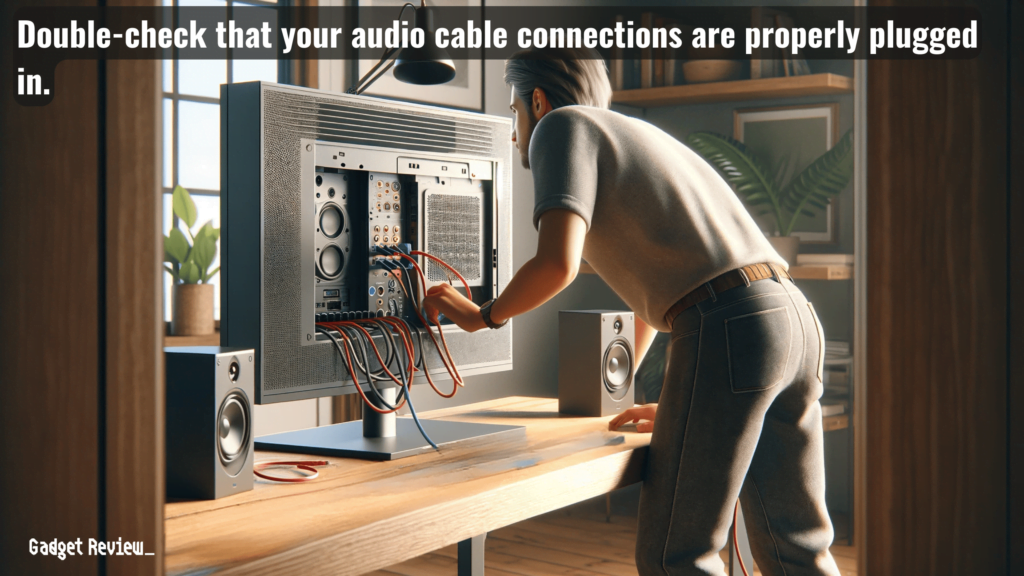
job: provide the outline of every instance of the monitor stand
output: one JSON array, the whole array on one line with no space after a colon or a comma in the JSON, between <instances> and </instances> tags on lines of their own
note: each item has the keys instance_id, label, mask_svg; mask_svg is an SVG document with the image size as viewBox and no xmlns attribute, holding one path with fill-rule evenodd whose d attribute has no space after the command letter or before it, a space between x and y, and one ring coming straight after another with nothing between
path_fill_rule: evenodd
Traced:
<instances>
[{"instance_id":1,"label":"monitor stand","mask_svg":"<svg viewBox=\"0 0 1024 576\"><path fill-rule=\"evenodd\" d=\"M432 447L428 444L411 418L397 418L395 413L382 415L364 406L362 420L263 436L255 438L255 450L343 457L379 461L393 460L432 451ZM421 419L421 423L427 434L441 450L462 442L478 439L526 439L525 426L501 425L429 420ZM380 391L386 400L393 404L398 389L393 387Z\"/></svg>"}]
</instances>

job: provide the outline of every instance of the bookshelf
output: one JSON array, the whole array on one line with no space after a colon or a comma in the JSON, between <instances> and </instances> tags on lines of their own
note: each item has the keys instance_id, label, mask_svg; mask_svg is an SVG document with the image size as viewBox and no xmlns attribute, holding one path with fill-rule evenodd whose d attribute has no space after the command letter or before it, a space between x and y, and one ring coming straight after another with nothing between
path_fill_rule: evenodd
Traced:
<instances>
[{"instance_id":1,"label":"bookshelf","mask_svg":"<svg viewBox=\"0 0 1024 576\"><path fill-rule=\"evenodd\" d=\"M652 107L673 105L768 99L807 96L844 94L853 92L853 78L830 73L822 73L809 75L707 83L624 90L614 91L612 103L641 107Z\"/></svg>"}]
</instances>

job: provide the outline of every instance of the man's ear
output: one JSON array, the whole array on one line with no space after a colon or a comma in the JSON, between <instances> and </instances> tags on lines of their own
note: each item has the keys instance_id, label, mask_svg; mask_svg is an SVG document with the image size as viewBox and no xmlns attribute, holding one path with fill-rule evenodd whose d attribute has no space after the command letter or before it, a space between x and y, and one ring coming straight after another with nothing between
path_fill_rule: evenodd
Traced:
<instances>
[{"instance_id":1,"label":"man's ear","mask_svg":"<svg viewBox=\"0 0 1024 576\"><path fill-rule=\"evenodd\" d=\"M538 121L545 115L553 110L544 90L539 87L534 89L532 94L531 111L535 119Z\"/></svg>"}]
</instances>

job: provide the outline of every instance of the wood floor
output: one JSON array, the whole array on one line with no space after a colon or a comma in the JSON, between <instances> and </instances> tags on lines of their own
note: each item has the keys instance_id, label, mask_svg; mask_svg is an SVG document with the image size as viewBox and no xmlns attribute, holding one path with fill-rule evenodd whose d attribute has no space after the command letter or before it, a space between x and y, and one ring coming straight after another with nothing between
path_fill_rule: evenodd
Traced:
<instances>
[{"instance_id":1,"label":"wood floor","mask_svg":"<svg viewBox=\"0 0 1024 576\"><path fill-rule=\"evenodd\" d=\"M636 518L629 516L612 516L609 524L605 516L577 509L570 509L555 512L519 523L487 534L485 561L487 576L637 576L634 560ZM455 576L457 569L457 546L449 547L370 574L374 576ZM856 576L856 556L854 547L836 545L831 549L843 576ZM728 561L724 550L723 560ZM756 569L753 574L761 574Z\"/></svg>"}]
</instances>

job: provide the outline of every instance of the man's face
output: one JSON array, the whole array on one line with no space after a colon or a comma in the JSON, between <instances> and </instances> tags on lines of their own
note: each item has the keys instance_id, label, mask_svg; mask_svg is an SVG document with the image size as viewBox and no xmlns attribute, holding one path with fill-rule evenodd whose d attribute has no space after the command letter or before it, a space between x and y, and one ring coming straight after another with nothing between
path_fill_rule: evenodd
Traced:
<instances>
[{"instance_id":1,"label":"man's face","mask_svg":"<svg viewBox=\"0 0 1024 576\"><path fill-rule=\"evenodd\" d=\"M512 139L520 153L523 167L529 169L529 145L532 133L538 121L535 117L528 103L523 102L516 94L514 88L512 91L510 107L514 114L514 131L512 135Z\"/></svg>"}]
</instances>

